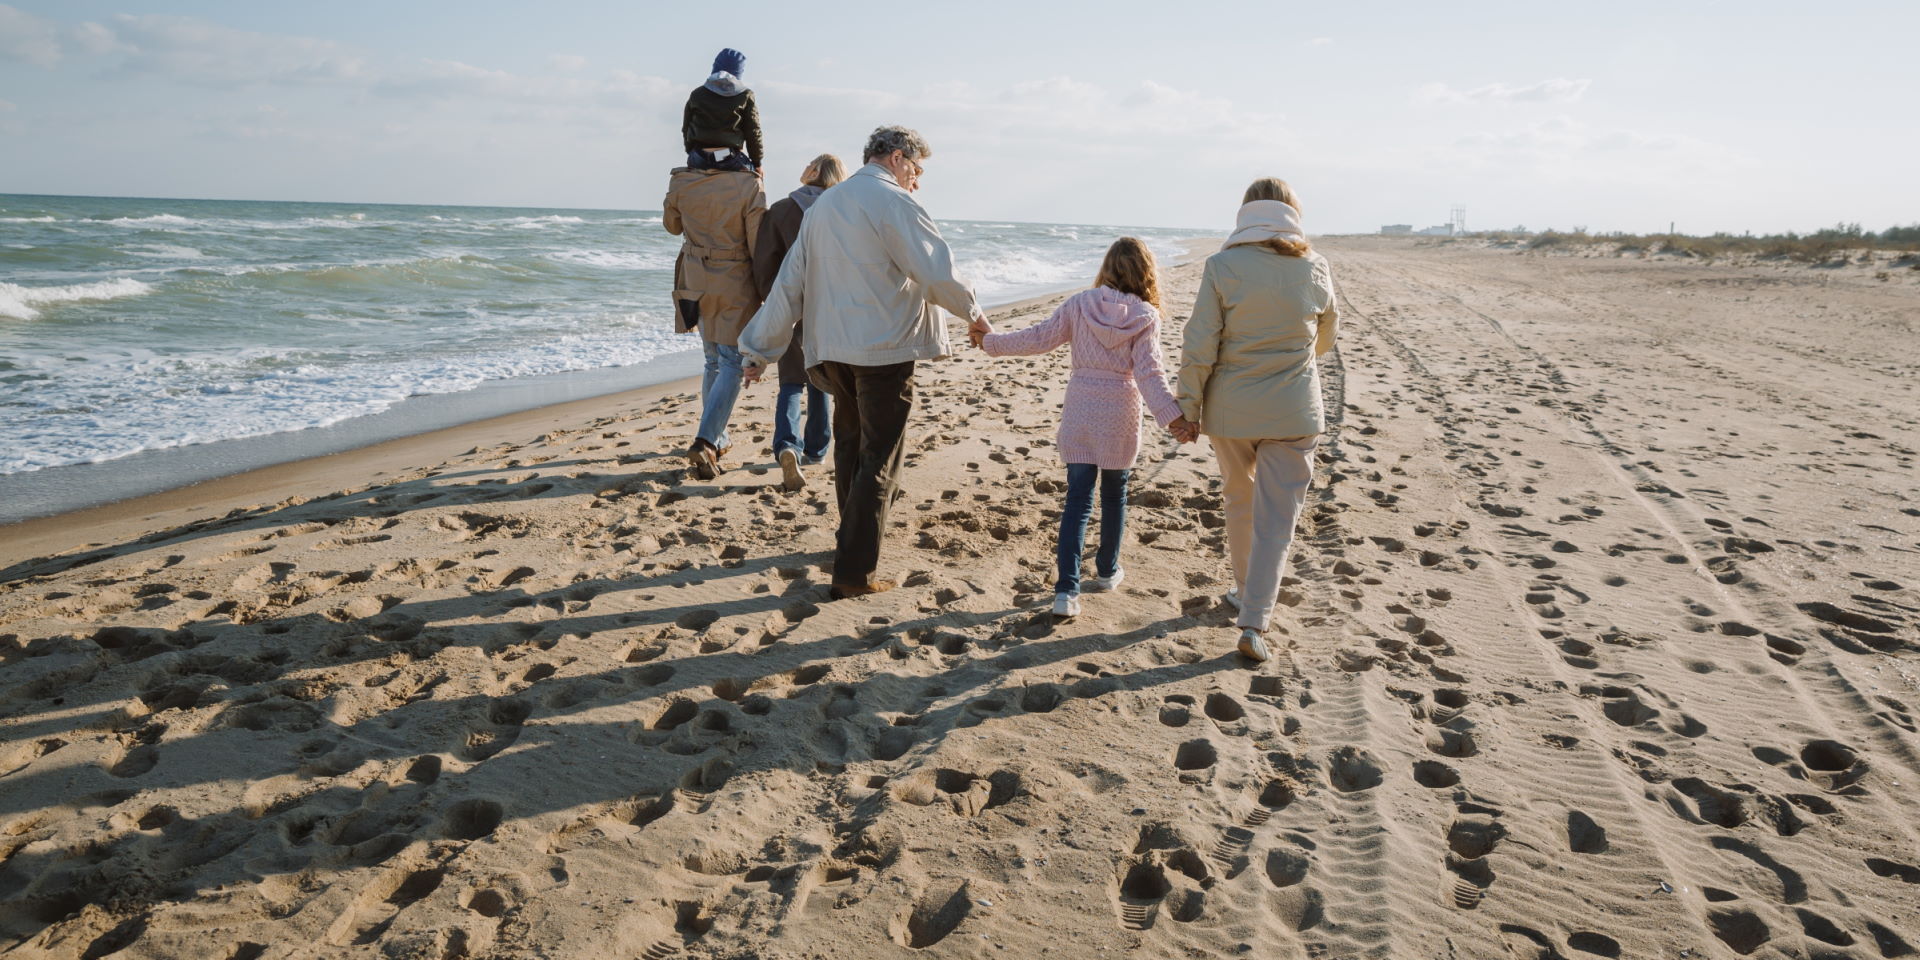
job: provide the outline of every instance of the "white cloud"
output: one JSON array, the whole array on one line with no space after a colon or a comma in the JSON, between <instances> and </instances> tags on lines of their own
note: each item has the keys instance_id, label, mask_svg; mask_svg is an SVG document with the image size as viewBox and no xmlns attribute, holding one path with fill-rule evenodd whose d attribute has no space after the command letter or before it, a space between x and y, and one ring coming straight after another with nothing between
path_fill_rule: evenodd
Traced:
<instances>
[{"instance_id":1,"label":"white cloud","mask_svg":"<svg viewBox=\"0 0 1920 960\"><path fill-rule=\"evenodd\" d=\"M1311 46L1321 47L1333 45L1335 41L1331 38L1327 37L1315 37L1310 42Z\"/></svg>"},{"instance_id":2,"label":"white cloud","mask_svg":"<svg viewBox=\"0 0 1920 960\"><path fill-rule=\"evenodd\" d=\"M1556 116L1514 130L1477 132L1458 138L1449 152L1455 163L1472 168L1528 171L1549 179L1584 178L1611 180L1670 180L1677 170L1726 171L1753 166L1754 159L1723 145L1688 136L1626 129L1594 127L1565 116Z\"/></svg>"},{"instance_id":3,"label":"white cloud","mask_svg":"<svg viewBox=\"0 0 1920 960\"><path fill-rule=\"evenodd\" d=\"M0 60L15 60L42 67L52 67L62 58L63 50L59 27L54 23L8 5L0 4Z\"/></svg>"},{"instance_id":4,"label":"white cloud","mask_svg":"<svg viewBox=\"0 0 1920 960\"><path fill-rule=\"evenodd\" d=\"M122 48L113 31L98 23L89 21L77 25L70 30L71 41L80 53L91 55L103 55Z\"/></svg>"},{"instance_id":5,"label":"white cloud","mask_svg":"<svg viewBox=\"0 0 1920 960\"><path fill-rule=\"evenodd\" d=\"M113 37L127 55L120 68L128 72L159 75L183 83L224 88L260 84L292 85L355 84L365 80L367 62L328 40L244 31L188 17L120 14L114 17Z\"/></svg>"},{"instance_id":6,"label":"white cloud","mask_svg":"<svg viewBox=\"0 0 1920 960\"><path fill-rule=\"evenodd\" d=\"M1505 104L1525 102L1568 103L1580 100L1592 83L1590 79L1554 78L1529 85L1516 87L1501 83L1495 83L1467 90L1458 90L1444 83L1429 83L1417 89L1413 97L1417 103L1447 103L1451 104L1492 103Z\"/></svg>"},{"instance_id":7,"label":"white cloud","mask_svg":"<svg viewBox=\"0 0 1920 960\"><path fill-rule=\"evenodd\" d=\"M904 122L997 140L1024 138L1071 140L1091 150L1098 144L1136 145L1145 137L1156 141L1171 137L1222 137L1263 143L1279 135L1279 115L1242 110L1228 99L1147 80L1116 88L1063 76L1016 82L1000 89L985 88L963 81L940 81L908 94L858 88L825 88L778 82L766 83L765 89L807 113L822 108L834 114L908 111Z\"/></svg>"},{"instance_id":8,"label":"white cloud","mask_svg":"<svg viewBox=\"0 0 1920 960\"><path fill-rule=\"evenodd\" d=\"M578 72L584 69L588 63L587 58L577 55L556 54L549 58L549 64L555 71L569 73Z\"/></svg>"}]
</instances>

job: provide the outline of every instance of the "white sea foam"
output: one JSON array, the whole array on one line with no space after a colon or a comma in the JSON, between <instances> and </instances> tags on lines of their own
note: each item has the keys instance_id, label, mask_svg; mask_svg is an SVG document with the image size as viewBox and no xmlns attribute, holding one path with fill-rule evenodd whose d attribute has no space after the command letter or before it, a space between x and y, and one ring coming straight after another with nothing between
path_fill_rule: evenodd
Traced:
<instances>
[{"instance_id":1,"label":"white sea foam","mask_svg":"<svg viewBox=\"0 0 1920 960\"><path fill-rule=\"evenodd\" d=\"M546 215L534 217L516 217L501 221L518 229L541 229L553 224L573 224L584 223L583 219L577 216L563 215Z\"/></svg>"},{"instance_id":2,"label":"white sea foam","mask_svg":"<svg viewBox=\"0 0 1920 960\"><path fill-rule=\"evenodd\" d=\"M320 427L379 412L413 396L462 392L488 381L642 363L689 346L685 339L672 336L664 323L646 314L630 313L591 317L591 333L562 333L519 344L464 355L416 356L368 353L364 359L343 365L311 351L261 349L164 357L136 349L87 357L84 377L68 376L43 403L75 411L98 410L109 415L73 413L41 421L25 436L0 437L0 473L29 471L57 465L103 462L145 451Z\"/></svg>"},{"instance_id":3,"label":"white sea foam","mask_svg":"<svg viewBox=\"0 0 1920 960\"><path fill-rule=\"evenodd\" d=\"M137 256L164 259L193 259L205 257L203 252L195 248L171 244L150 244L126 247L125 252Z\"/></svg>"},{"instance_id":4,"label":"white sea foam","mask_svg":"<svg viewBox=\"0 0 1920 960\"><path fill-rule=\"evenodd\" d=\"M0 217L0 223L44 223L55 222L57 218L50 216L37 216L35 217Z\"/></svg>"},{"instance_id":5,"label":"white sea foam","mask_svg":"<svg viewBox=\"0 0 1920 960\"><path fill-rule=\"evenodd\" d=\"M674 254L664 252L634 251L615 251L591 249L573 249L551 252L545 257L556 262L614 269L639 270L668 270L674 267Z\"/></svg>"},{"instance_id":6,"label":"white sea foam","mask_svg":"<svg viewBox=\"0 0 1920 960\"><path fill-rule=\"evenodd\" d=\"M23 320L34 320L40 313L33 306L67 302L106 300L143 295L155 289L146 283L128 278L117 278L112 280L62 286L40 287L25 287L7 282L0 282L0 316Z\"/></svg>"},{"instance_id":7,"label":"white sea foam","mask_svg":"<svg viewBox=\"0 0 1920 960\"><path fill-rule=\"evenodd\" d=\"M155 227L169 227L202 226L208 222L171 214L159 214L143 217L123 217L100 221L112 225L148 228Z\"/></svg>"}]
</instances>

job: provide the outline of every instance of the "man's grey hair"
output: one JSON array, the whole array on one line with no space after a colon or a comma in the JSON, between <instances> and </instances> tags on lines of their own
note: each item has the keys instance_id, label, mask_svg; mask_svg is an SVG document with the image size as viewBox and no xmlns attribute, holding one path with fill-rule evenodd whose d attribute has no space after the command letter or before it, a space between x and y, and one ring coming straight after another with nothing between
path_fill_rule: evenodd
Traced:
<instances>
[{"instance_id":1,"label":"man's grey hair","mask_svg":"<svg viewBox=\"0 0 1920 960\"><path fill-rule=\"evenodd\" d=\"M887 156L898 149L909 159L920 160L931 156L931 148L919 133L903 126L893 125L876 128L867 141L862 160L868 162Z\"/></svg>"}]
</instances>

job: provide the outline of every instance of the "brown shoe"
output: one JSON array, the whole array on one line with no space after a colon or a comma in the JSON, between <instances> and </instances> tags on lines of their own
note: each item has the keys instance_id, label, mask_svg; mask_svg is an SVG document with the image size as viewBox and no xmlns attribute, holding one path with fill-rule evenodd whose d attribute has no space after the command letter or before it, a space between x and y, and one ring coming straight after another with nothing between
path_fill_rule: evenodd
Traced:
<instances>
[{"instance_id":1,"label":"brown shoe","mask_svg":"<svg viewBox=\"0 0 1920 960\"><path fill-rule=\"evenodd\" d=\"M832 599L839 600L885 592L898 587L895 581L871 577L866 584L851 584L833 583L830 592Z\"/></svg>"},{"instance_id":2,"label":"brown shoe","mask_svg":"<svg viewBox=\"0 0 1920 960\"><path fill-rule=\"evenodd\" d=\"M705 441L696 440L688 451L687 456L695 476L702 480L710 481L717 477L718 471L715 454L712 448Z\"/></svg>"}]
</instances>

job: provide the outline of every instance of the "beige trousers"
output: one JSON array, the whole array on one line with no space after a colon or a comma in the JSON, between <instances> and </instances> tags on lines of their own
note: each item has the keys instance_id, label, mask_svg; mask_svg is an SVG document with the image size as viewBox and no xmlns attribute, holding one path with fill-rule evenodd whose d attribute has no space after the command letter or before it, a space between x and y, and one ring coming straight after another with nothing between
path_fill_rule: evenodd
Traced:
<instances>
[{"instance_id":1,"label":"beige trousers","mask_svg":"<svg viewBox=\"0 0 1920 960\"><path fill-rule=\"evenodd\" d=\"M1237 626L1265 631L1269 624L1295 528L1311 480L1312 458L1318 435L1297 438L1257 440L1210 438L1223 476L1226 528L1235 581L1242 604Z\"/></svg>"}]
</instances>

